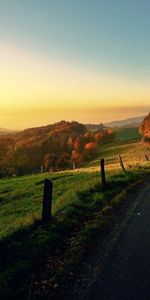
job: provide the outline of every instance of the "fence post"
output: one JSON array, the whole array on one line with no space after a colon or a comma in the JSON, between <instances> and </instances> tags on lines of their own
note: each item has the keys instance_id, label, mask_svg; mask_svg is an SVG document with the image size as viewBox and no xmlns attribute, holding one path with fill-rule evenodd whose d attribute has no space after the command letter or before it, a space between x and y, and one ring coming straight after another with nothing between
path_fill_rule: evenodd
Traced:
<instances>
[{"instance_id":1,"label":"fence post","mask_svg":"<svg viewBox=\"0 0 150 300\"><path fill-rule=\"evenodd\" d=\"M102 190L104 191L106 187L106 183L105 172L105 160L103 159L102 158L100 162L101 174L101 178Z\"/></svg>"},{"instance_id":2,"label":"fence post","mask_svg":"<svg viewBox=\"0 0 150 300\"><path fill-rule=\"evenodd\" d=\"M73 162L73 169L74 171L76 169L76 165L74 160Z\"/></svg>"},{"instance_id":3,"label":"fence post","mask_svg":"<svg viewBox=\"0 0 150 300\"><path fill-rule=\"evenodd\" d=\"M125 169L123 161L121 155L118 155L120 165L123 171L124 173L125 171Z\"/></svg>"},{"instance_id":4,"label":"fence post","mask_svg":"<svg viewBox=\"0 0 150 300\"><path fill-rule=\"evenodd\" d=\"M149 161L148 155L146 153L145 156L146 161Z\"/></svg>"},{"instance_id":5,"label":"fence post","mask_svg":"<svg viewBox=\"0 0 150 300\"><path fill-rule=\"evenodd\" d=\"M41 164L40 171L42 175L43 173L43 166Z\"/></svg>"},{"instance_id":6,"label":"fence post","mask_svg":"<svg viewBox=\"0 0 150 300\"><path fill-rule=\"evenodd\" d=\"M51 220L51 216L52 200L52 195L53 185L52 181L51 181L47 179L45 179L44 184L44 190L43 199L42 216L42 220L46 222L50 221Z\"/></svg>"}]
</instances>

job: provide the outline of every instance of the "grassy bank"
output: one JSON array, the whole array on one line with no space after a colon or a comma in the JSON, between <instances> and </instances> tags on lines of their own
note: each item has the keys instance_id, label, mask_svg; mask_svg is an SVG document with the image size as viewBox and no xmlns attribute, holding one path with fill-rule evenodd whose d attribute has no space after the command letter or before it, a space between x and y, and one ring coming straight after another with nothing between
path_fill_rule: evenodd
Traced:
<instances>
[{"instance_id":1,"label":"grassy bank","mask_svg":"<svg viewBox=\"0 0 150 300\"><path fill-rule=\"evenodd\" d=\"M63 296L64 285L72 278L74 271L84 258L93 248L111 224L114 214L127 198L127 193L129 189L146 175L149 171L149 164L143 158L139 166L138 157L139 153L144 158L144 153L149 151L149 148L139 143L134 143L122 144L109 144L101 146L100 150L99 157L92 162L83 169L53 174L34 175L2 180L0 182L0 203L1 207L0 214L1 221L0 232L0 248L1 262L0 289L2 298L25 299L46 299L47 290L52 299L61 294ZM54 185L52 214L53 216L51 223L44 225L41 222L41 215L44 177L51 179ZM106 172L107 184L106 192L102 192L99 168L99 158L104 156L107 160ZM122 173L118 164L118 154L121 154L125 162L126 172ZM127 165L131 160L132 168Z\"/></svg>"},{"instance_id":2,"label":"grassy bank","mask_svg":"<svg viewBox=\"0 0 150 300\"><path fill-rule=\"evenodd\" d=\"M124 198L127 187L136 182L148 172L148 169L142 169L139 171L133 170L124 174L120 173L107 177L107 189L105 193L101 192L100 178L99 173L89 172L72 174L72 173L57 174L53 176L47 175L53 180L54 186L53 219L51 223L45 226L40 222L42 192L43 186L43 175L37 176L25 177L3 181L0 186L1 196L1 214L2 220L0 250L0 254L2 259L1 274L0 280L2 297L5 298L13 294L15 299L19 298L26 299L29 289L33 292L35 299L44 295L47 290L51 292L51 296L57 294L57 286L63 285L63 281L69 278L74 270L74 266L80 262L97 241L96 235L99 238L105 232L107 225L113 217L113 213L117 209ZM46 261L50 263L41 274L40 274L41 266L45 265ZM38 273L38 280L34 274ZM37 296L35 292L38 292Z\"/></svg>"}]
</instances>

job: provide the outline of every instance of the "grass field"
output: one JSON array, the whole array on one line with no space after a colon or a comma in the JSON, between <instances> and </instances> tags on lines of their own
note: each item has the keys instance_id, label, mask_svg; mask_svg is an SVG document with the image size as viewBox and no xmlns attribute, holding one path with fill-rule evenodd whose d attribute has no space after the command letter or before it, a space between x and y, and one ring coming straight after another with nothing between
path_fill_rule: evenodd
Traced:
<instances>
[{"instance_id":1,"label":"grass field","mask_svg":"<svg viewBox=\"0 0 150 300\"><path fill-rule=\"evenodd\" d=\"M1 287L2 298L6 298L13 294L17 298L26 299L28 290L32 279L32 275L37 272L42 260L47 257L52 258L50 274L49 288L53 291L56 284L56 278L60 280L63 276L66 281L66 270L70 264L74 264L78 262L85 251L91 247L95 240L92 236L99 236L103 231L108 220L113 216L111 215L102 218L103 212L109 210L110 206L114 209L120 205L121 200L125 198L126 188L137 181L143 176L149 172L149 164L145 160L144 153L150 154L150 149L141 143L129 142L127 143L109 144L101 146L99 154L96 159L89 163L85 168L72 171L67 171L50 174L34 175L2 180L0 182L0 203L1 207L0 214L1 223L0 230L0 253L2 261L0 281ZM52 214L53 218L51 223L45 226L41 222L41 213L44 177L51 179L54 185ZM104 194L101 189L99 166L100 156L107 159L106 171L107 185L107 189ZM122 155L127 172L123 174L118 163L118 154ZM59 263L60 257L63 257L63 262L65 262L65 266ZM66 242L68 246L66 250Z\"/></svg>"},{"instance_id":2,"label":"grass field","mask_svg":"<svg viewBox=\"0 0 150 300\"><path fill-rule=\"evenodd\" d=\"M116 140L119 141L125 141L134 140L138 140L142 137L141 136L139 132L139 128L137 127L124 127L120 128L114 128L114 129L116 133Z\"/></svg>"},{"instance_id":3,"label":"grass field","mask_svg":"<svg viewBox=\"0 0 150 300\"><path fill-rule=\"evenodd\" d=\"M88 164L88 168L89 167L93 168L93 170L98 170L99 166L99 162L100 158L105 158L106 160L107 167L106 168L108 173L110 171L111 173L117 171L118 173L119 168L118 155L121 155L123 159L126 168L135 167L140 163L142 166L145 162L145 154L146 154L150 155L150 147L147 146L140 142L129 141L127 142L119 142L103 145L100 148L99 154L98 154L97 158L96 158Z\"/></svg>"},{"instance_id":4,"label":"grass field","mask_svg":"<svg viewBox=\"0 0 150 300\"><path fill-rule=\"evenodd\" d=\"M75 200L76 194L79 190L85 189L85 190L93 186L96 182L100 181L99 174L92 172L81 172L77 173L67 172L62 173L58 173L54 175L47 174L39 175L25 176L17 178L6 180L1 180L0 185L0 202L1 206L0 217L2 221L0 228L0 237L2 238L10 235L21 227L32 224L36 220L38 220L41 216L42 198L44 177L48 178L52 180L54 185L53 202L53 208L52 212L54 216L61 207L61 209L69 203Z\"/></svg>"}]
</instances>

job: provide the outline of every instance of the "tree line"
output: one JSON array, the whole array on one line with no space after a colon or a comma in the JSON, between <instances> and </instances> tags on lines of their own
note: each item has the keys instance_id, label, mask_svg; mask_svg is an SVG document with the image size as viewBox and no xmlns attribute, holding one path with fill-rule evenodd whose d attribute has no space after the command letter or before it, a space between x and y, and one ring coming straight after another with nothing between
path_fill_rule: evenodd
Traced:
<instances>
[{"instance_id":1,"label":"tree line","mask_svg":"<svg viewBox=\"0 0 150 300\"><path fill-rule=\"evenodd\" d=\"M23 175L34 172L39 171L41 164L44 171L54 171L70 169L74 166L80 167L87 161L91 160L97 153L100 145L113 140L115 135L112 129L106 129L102 128L96 131L88 131L87 127L75 121L71 122L62 121L51 125L35 128L27 129L21 132L0 136L0 177Z\"/></svg>"}]
</instances>

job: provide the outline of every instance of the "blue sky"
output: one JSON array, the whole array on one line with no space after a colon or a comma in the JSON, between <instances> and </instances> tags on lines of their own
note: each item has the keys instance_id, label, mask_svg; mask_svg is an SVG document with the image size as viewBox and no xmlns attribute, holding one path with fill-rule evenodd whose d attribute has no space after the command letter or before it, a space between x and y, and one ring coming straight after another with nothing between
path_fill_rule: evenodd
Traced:
<instances>
[{"instance_id":1,"label":"blue sky","mask_svg":"<svg viewBox=\"0 0 150 300\"><path fill-rule=\"evenodd\" d=\"M120 78L124 78L128 80L139 80L143 83L149 85L150 75L150 36L149 32L150 24L150 19L149 15L150 9L150 1L146 0L112 0L95 0L91 1L87 0L26 0L0 0L0 39L2 43L13 47L17 47L33 54L42 56L48 59L58 61L76 68L101 75ZM142 104L148 107L148 99Z\"/></svg>"},{"instance_id":2,"label":"blue sky","mask_svg":"<svg viewBox=\"0 0 150 300\"><path fill-rule=\"evenodd\" d=\"M149 78L150 62L150 36L149 32L150 24L150 19L149 15L150 7L150 1L128 0L124 1L114 0L95 0L91 1L87 0L53 0L42 0L6 0L0 2L0 34L2 40L8 40L18 44L24 47L38 51L50 56L57 56L66 60L72 61L78 64L83 64L90 68L124 74L128 74L132 76L139 76L142 78Z\"/></svg>"}]
</instances>

